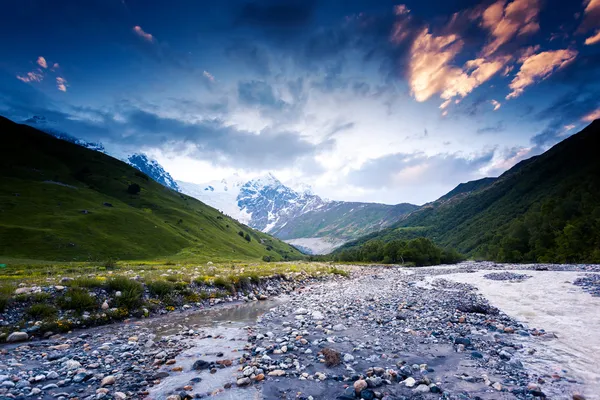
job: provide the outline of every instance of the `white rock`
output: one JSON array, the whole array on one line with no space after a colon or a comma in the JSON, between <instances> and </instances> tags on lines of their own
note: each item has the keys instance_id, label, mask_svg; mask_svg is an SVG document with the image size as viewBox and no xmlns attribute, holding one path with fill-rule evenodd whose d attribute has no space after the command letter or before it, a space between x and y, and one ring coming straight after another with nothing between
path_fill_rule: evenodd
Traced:
<instances>
[{"instance_id":1,"label":"white rock","mask_svg":"<svg viewBox=\"0 0 600 400\"><path fill-rule=\"evenodd\" d=\"M354 356L351 356L353 355L347 353L346 355L345 353L343 359L346 363L354 361Z\"/></svg>"},{"instance_id":2,"label":"white rock","mask_svg":"<svg viewBox=\"0 0 600 400\"><path fill-rule=\"evenodd\" d=\"M308 310L304 308L300 308L296 309L294 313L297 315L304 315L308 314Z\"/></svg>"},{"instance_id":3,"label":"white rock","mask_svg":"<svg viewBox=\"0 0 600 400\"><path fill-rule=\"evenodd\" d=\"M311 316L312 316L313 319L318 320L322 320L324 319L324 315L319 311L314 311Z\"/></svg>"},{"instance_id":4,"label":"white rock","mask_svg":"<svg viewBox=\"0 0 600 400\"><path fill-rule=\"evenodd\" d=\"M18 342L28 340L29 337L27 333L25 332L14 332L10 334L7 339L7 342Z\"/></svg>"},{"instance_id":5,"label":"white rock","mask_svg":"<svg viewBox=\"0 0 600 400\"><path fill-rule=\"evenodd\" d=\"M81 365L78 361L74 360L67 360L63 365L69 370L73 370L77 369L81 367Z\"/></svg>"},{"instance_id":6,"label":"white rock","mask_svg":"<svg viewBox=\"0 0 600 400\"><path fill-rule=\"evenodd\" d=\"M415 386L416 382L415 378L409 377L403 382L405 386L411 388Z\"/></svg>"},{"instance_id":7,"label":"white rock","mask_svg":"<svg viewBox=\"0 0 600 400\"><path fill-rule=\"evenodd\" d=\"M342 331L347 329L345 325L341 324L336 324L338 325L335 325L331 328L335 331Z\"/></svg>"}]
</instances>

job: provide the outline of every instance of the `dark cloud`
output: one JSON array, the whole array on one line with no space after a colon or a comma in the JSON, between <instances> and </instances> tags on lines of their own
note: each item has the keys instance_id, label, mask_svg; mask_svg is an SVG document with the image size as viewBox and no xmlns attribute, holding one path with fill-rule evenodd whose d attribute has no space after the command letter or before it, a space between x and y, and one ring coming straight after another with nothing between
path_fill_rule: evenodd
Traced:
<instances>
[{"instance_id":1,"label":"dark cloud","mask_svg":"<svg viewBox=\"0 0 600 400\"><path fill-rule=\"evenodd\" d=\"M398 186L447 184L449 182L464 182L479 177L478 169L488 165L493 159L494 151L490 151L471 159L466 158L458 154L441 154L433 156L428 156L423 153L414 153L410 154L402 153L388 155L375 159L367 161L360 169L350 172L348 176L348 182L353 185L368 189L393 188Z\"/></svg>"},{"instance_id":2,"label":"dark cloud","mask_svg":"<svg viewBox=\"0 0 600 400\"><path fill-rule=\"evenodd\" d=\"M287 29L300 27L309 23L313 16L315 9L316 1L312 0L288 0L284 1L272 0L264 0L262 1L255 1L249 2L243 5L237 20L238 23L252 25L264 28L274 27Z\"/></svg>"},{"instance_id":3,"label":"dark cloud","mask_svg":"<svg viewBox=\"0 0 600 400\"><path fill-rule=\"evenodd\" d=\"M286 103L277 97L271 85L263 81L251 81L247 82L238 82L238 97L241 103L248 106L255 106L272 109L279 110L286 106Z\"/></svg>"},{"instance_id":4,"label":"dark cloud","mask_svg":"<svg viewBox=\"0 0 600 400\"><path fill-rule=\"evenodd\" d=\"M504 125L503 121L499 121L494 125L487 126L477 129L477 134L499 133L506 130L506 128Z\"/></svg>"}]
</instances>

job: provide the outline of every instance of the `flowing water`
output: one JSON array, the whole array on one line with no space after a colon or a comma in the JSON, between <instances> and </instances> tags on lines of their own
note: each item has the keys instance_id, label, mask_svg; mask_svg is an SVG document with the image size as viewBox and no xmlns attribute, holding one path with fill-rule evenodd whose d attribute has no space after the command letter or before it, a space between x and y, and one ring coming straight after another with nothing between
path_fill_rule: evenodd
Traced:
<instances>
[{"instance_id":1,"label":"flowing water","mask_svg":"<svg viewBox=\"0 0 600 400\"><path fill-rule=\"evenodd\" d=\"M600 298L592 296L573 284L574 280L587 274L579 272L553 271L526 271L512 271L533 276L520 282L488 280L483 276L493 271L480 271L473 273L457 273L440 276L455 281L474 285L492 304L514 318L532 328L544 329L556 334L557 338L541 342L533 341L536 352L530 363L525 363L528 368L539 374L551 374L555 372L562 376L566 376L584 382L583 390L588 399L598 399L600 391Z\"/></svg>"}]
</instances>

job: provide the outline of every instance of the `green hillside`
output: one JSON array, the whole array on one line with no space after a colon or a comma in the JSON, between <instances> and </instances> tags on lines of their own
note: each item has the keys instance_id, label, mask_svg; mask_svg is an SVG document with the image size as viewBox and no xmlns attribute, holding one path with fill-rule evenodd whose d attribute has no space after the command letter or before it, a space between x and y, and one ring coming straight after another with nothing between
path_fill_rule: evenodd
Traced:
<instances>
[{"instance_id":1,"label":"green hillside","mask_svg":"<svg viewBox=\"0 0 600 400\"><path fill-rule=\"evenodd\" d=\"M383 204L350 202L333 202L325 207L305 213L289 221L285 225L271 233L284 240L288 239L317 237L322 238L333 238L339 240L353 240L371 232L380 230L399 220L401 216L418 208L418 206L410 204L387 205Z\"/></svg>"},{"instance_id":2,"label":"green hillside","mask_svg":"<svg viewBox=\"0 0 600 400\"><path fill-rule=\"evenodd\" d=\"M74 261L103 260L108 258L131 259L146 259L166 257L214 260L258 260L268 256L274 260L301 258L301 254L294 248L274 238L243 225L195 199L166 188L130 166L109 156L53 137L28 126L18 125L0 116L0 230L0 257Z\"/></svg>"},{"instance_id":3,"label":"green hillside","mask_svg":"<svg viewBox=\"0 0 600 400\"><path fill-rule=\"evenodd\" d=\"M597 152L600 147L600 121L595 121L581 132L566 139L543 154L520 163L495 180L489 179L461 185L445 196L434 202L424 206L389 228L347 244L338 251L355 247L371 240L389 241L395 239L407 239L423 236L433 239L436 243L472 256L502 261L527 262L600 262L600 157Z\"/></svg>"}]
</instances>

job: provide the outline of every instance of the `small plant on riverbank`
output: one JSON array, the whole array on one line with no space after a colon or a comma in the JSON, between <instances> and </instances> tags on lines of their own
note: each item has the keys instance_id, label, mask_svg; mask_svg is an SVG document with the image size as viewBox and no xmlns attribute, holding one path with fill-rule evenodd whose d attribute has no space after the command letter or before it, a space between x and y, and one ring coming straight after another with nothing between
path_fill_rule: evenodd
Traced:
<instances>
[{"instance_id":1,"label":"small plant on riverbank","mask_svg":"<svg viewBox=\"0 0 600 400\"><path fill-rule=\"evenodd\" d=\"M128 291L134 289L138 289L143 292L143 287L141 283L130 279L124 276L116 276L111 278L107 281L106 286L109 290L114 291L119 291L123 292Z\"/></svg>"},{"instance_id":2,"label":"small plant on riverbank","mask_svg":"<svg viewBox=\"0 0 600 400\"><path fill-rule=\"evenodd\" d=\"M347 278L348 276L349 278L349 273L346 271L342 269L340 269L336 267L332 267L331 269L330 267L330 273L336 275L342 276Z\"/></svg>"},{"instance_id":3,"label":"small plant on riverbank","mask_svg":"<svg viewBox=\"0 0 600 400\"><path fill-rule=\"evenodd\" d=\"M147 282L147 286L150 294L163 299L169 296L174 293L176 289L176 285L172 282L164 280L154 280L156 281Z\"/></svg>"},{"instance_id":4,"label":"small plant on riverbank","mask_svg":"<svg viewBox=\"0 0 600 400\"><path fill-rule=\"evenodd\" d=\"M48 304L42 303L34 304L27 309L26 314L30 317L37 320L44 319L56 316L58 311L54 306Z\"/></svg>"},{"instance_id":5,"label":"small plant on riverbank","mask_svg":"<svg viewBox=\"0 0 600 400\"><path fill-rule=\"evenodd\" d=\"M333 349L329 348L325 348L320 352L322 353L324 357L325 365L328 367L333 367L341 364L341 354L337 351Z\"/></svg>"},{"instance_id":6,"label":"small plant on riverbank","mask_svg":"<svg viewBox=\"0 0 600 400\"><path fill-rule=\"evenodd\" d=\"M83 277L79 277L67 283L67 285L71 287L88 288L99 288L105 286L105 281L101 279L97 278Z\"/></svg>"},{"instance_id":7,"label":"small plant on riverbank","mask_svg":"<svg viewBox=\"0 0 600 400\"><path fill-rule=\"evenodd\" d=\"M58 301L60 307L67 310L73 310L82 313L86 311L90 311L96 309L98 306L96 298L90 295L85 289L77 288L70 288Z\"/></svg>"},{"instance_id":8,"label":"small plant on riverbank","mask_svg":"<svg viewBox=\"0 0 600 400\"><path fill-rule=\"evenodd\" d=\"M137 309L143 305L143 297L142 299L143 290L141 284L139 287L131 287L121 292L121 296L116 298L116 304L119 309L124 309L132 311Z\"/></svg>"}]
</instances>

